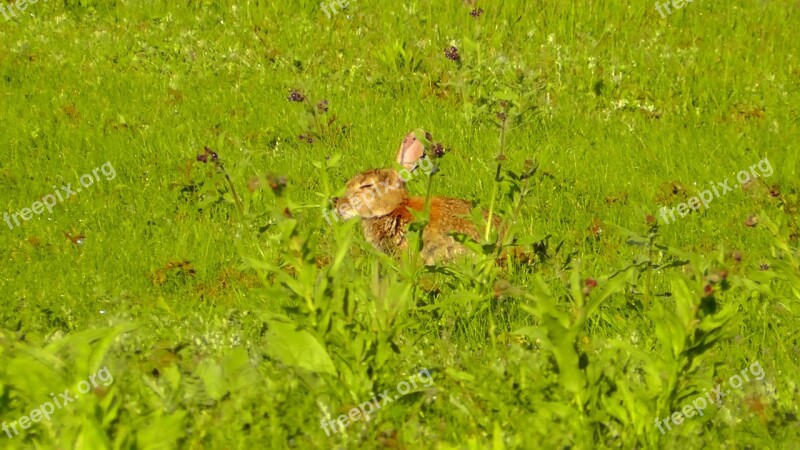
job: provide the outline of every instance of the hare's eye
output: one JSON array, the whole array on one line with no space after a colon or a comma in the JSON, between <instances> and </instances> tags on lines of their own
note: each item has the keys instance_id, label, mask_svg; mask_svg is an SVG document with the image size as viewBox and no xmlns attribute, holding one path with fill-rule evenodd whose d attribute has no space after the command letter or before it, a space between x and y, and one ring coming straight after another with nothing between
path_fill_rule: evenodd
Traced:
<instances>
[{"instance_id":1,"label":"hare's eye","mask_svg":"<svg viewBox=\"0 0 800 450\"><path fill-rule=\"evenodd\" d=\"M373 184L365 184L359 187L361 188L358 189L367 189L373 187Z\"/></svg>"}]
</instances>

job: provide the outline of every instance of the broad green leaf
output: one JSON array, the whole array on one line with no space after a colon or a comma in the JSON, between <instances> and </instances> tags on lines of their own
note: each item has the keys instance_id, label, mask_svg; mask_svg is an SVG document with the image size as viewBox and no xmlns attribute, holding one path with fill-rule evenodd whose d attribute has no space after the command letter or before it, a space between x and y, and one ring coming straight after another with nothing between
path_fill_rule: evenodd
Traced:
<instances>
[{"instance_id":1,"label":"broad green leaf","mask_svg":"<svg viewBox=\"0 0 800 450\"><path fill-rule=\"evenodd\" d=\"M196 374L202 379L206 392L210 398L216 401L220 400L228 391L227 384L223 373L223 369L214 361L210 359L205 359L199 363L196 369Z\"/></svg>"},{"instance_id":2,"label":"broad green leaf","mask_svg":"<svg viewBox=\"0 0 800 450\"><path fill-rule=\"evenodd\" d=\"M336 376L336 370L328 353L315 337L305 330L298 330L295 325L283 322L271 321L269 325L268 347L266 352L287 365L302 368L314 372L325 373Z\"/></svg>"}]
</instances>

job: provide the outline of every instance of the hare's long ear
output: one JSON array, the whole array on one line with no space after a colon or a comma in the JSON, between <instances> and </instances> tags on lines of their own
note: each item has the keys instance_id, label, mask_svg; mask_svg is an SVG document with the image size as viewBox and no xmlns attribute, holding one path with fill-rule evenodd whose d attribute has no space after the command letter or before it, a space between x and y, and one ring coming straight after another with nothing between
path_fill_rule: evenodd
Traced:
<instances>
[{"instance_id":1,"label":"hare's long ear","mask_svg":"<svg viewBox=\"0 0 800 450\"><path fill-rule=\"evenodd\" d=\"M396 162L403 166L405 168L410 171L416 168L418 161L425 155L425 149L423 144L417 137L414 131L410 131L405 137L396 155Z\"/></svg>"}]
</instances>

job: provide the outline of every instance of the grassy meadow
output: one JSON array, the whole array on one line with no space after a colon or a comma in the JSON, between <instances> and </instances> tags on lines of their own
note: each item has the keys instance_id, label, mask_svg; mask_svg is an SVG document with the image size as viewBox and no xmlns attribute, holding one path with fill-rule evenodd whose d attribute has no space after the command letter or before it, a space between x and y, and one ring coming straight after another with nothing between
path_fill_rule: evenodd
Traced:
<instances>
[{"instance_id":1,"label":"grassy meadow","mask_svg":"<svg viewBox=\"0 0 800 450\"><path fill-rule=\"evenodd\" d=\"M800 144L800 2L786 0L695 0L661 15L651 2L484 0L350 1L348 8L312 1L41 0L33 4L0 2L0 140L0 448L19 449L531 449L793 449L800 443ZM482 240L468 241L471 257L448 264L424 267L417 252L426 214L413 229L411 250L389 257L369 247L356 220L329 222L323 214L351 176L371 168L392 167L395 152L408 130L426 130L438 172L416 175L407 185L412 194L450 196L472 201ZM483 228L481 209L503 218L502 227Z\"/></svg>"}]
</instances>

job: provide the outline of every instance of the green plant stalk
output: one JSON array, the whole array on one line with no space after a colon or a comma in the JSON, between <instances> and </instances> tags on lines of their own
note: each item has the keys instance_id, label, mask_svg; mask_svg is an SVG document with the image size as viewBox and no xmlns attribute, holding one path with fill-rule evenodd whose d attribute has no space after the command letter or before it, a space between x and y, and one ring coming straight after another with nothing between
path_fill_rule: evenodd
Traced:
<instances>
[{"instance_id":1,"label":"green plant stalk","mask_svg":"<svg viewBox=\"0 0 800 450\"><path fill-rule=\"evenodd\" d=\"M218 166L223 173L231 193L236 205L238 211L240 215L240 218L244 219L244 210L243 203L237 193L234 185L228 173L225 169L222 163L219 163Z\"/></svg>"},{"instance_id":2,"label":"green plant stalk","mask_svg":"<svg viewBox=\"0 0 800 450\"><path fill-rule=\"evenodd\" d=\"M516 204L511 214L511 219L516 221L519 216L522 206L523 200L528 194L530 190L529 186L532 176L525 179L523 186L520 190L520 194ZM508 239L510 227L506 227L501 229L498 241L500 244L497 249L497 255L499 256L506 245L506 239ZM506 256L510 267L511 259L509 255ZM508 242L509 245L512 242Z\"/></svg>"},{"instance_id":3,"label":"green plant stalk","mask_svg":"<svg viewBox=\"0 0 800 450\"><path fill-rule=\"evenodd\" d=\"M428 177L426 185L426 189L424 206L423 210L425 214L426 220L430 221L429 220L429 214L432 185L433 175L436 173L435 169ZM422 237L420 234L419 246L418 251L421 251L422 247ZM427 226L427 221L424 225ZM424 226L423 229L421 232L424 231Z\"/></svg>"},{"instance_id":4,"label":"green plant stalk","mask_svg":"<svg viewBox=\"0 0 800 450\"><path fill-rule=\"evenodd\" d=\"M505 140L505 135L507 116L504 115L500 129L500 151L497 158L498 162L495 177L495 182L490 203L488 218L484 235L484 240L488 240L490 235L496 200L499 189L499 184L501 175L502 165L505 158L504 154Z\"/></svg>"},{"instance_id":5,"label":"green plant stalk","mask_svg":"<svg viewBox=\"0 0 800 450\"><path fill-rule=\"evenodd\" d=\"M653 266L653 249L655 241L655 234L651 234L649 238L648 253L648 258L646 272L645 277L644 294L643 298L645 308L649 307L650 303L650 298L652 278Z\"/></svg>"},{"instance_id":6,"label":"green plant stalk","mask_svg":"<svg viewBox=\"0 0 800 450\"><path fill-rule=\"evenodd\" d=\"M304 99L307 105L312 116L317 130L320 136L324 137L323 130L318 119L317 115L316 106L312 105L308 97L306 95Z\"/></svg>"}]
</instances>

